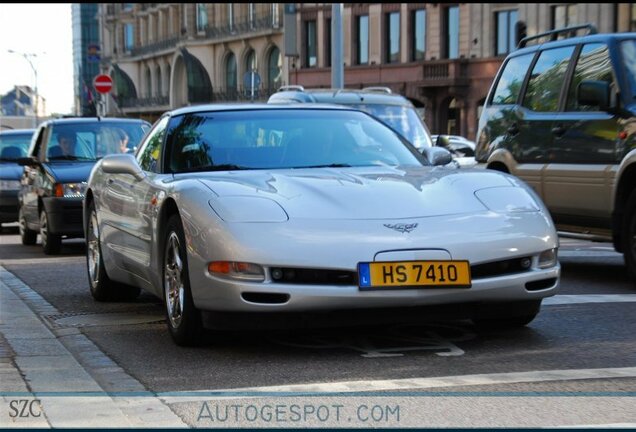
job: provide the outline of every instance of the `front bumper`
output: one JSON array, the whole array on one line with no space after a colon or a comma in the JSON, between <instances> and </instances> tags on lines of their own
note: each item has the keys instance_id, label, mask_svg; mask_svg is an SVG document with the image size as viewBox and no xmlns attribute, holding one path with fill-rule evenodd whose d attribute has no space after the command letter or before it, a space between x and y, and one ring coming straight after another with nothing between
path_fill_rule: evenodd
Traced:
<instances>
[{"instance_id":1,"label":"front bumper","mask_svg":"<svg viewBox=\"0 0 636 432\"><path fill-rule=\"evenodd\" d=\"M18 190L0 190L0 223L14 222L19 220L18 219L19 204L18 199Z\"/></svg>"},{"instance_id":2,"label":"front bumper","mask_svg":"<svg viewBox=\"0 0 636 432\"><path fill-rule=\"evenodd\" d=\"M65 235L69 237L84 237L82 214L82 198L56 198L50 197L43 200L47 213L49 225L49 230L52 234Z\"/></svg>"}]
</instances>

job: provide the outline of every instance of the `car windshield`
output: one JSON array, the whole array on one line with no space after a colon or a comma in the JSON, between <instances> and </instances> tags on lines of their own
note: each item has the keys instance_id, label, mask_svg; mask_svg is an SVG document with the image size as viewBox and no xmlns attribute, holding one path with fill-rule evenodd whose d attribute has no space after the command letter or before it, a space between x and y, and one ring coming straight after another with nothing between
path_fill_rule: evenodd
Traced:
<instances>
[{"instance_id":1,"label":"car windshield","mask_svg":"<svg viewBox=\"0 0 636 432\"><path fill-rule=\"evenodd\" d=\"M631 89L631 93L632 99L636 99L636 39L629 39L631 40L626 40L621 43L621 48L623 59L623 63L625 66L629 82Z\"/></svg>"},{"instance_id":2,"label":"car windshield","mask_svg":"<svg viewBox=\"0 0 636 432\"><path fill-rule=\"evenodd\" d=\"M13 161L26 156L28 148L30 144L33 132L17 133L4 133L0 134L0 161Z\"/></svg>"},{"instance_id":3,"label":"car windshield","mask_svg":"<svg viewBox=\"0 0 636 432\"><path fill-rule=\"evenodd\" d=\"M416 111L413 107L393 105L377 104L358 104L353 106L357 108L370 113L386 123L401 134L417 148L431 147L432 143L429 132Z\"/></svg>"},{"instance_id":4,"label":"car windshield","mask_svg":"<svg viewBox=\"0 0 636 432\"><path fill-rule=\"evenodd\" d=\"M101 120L93 123L69 123L53 125L47 148L47 159L51 161L64 160L94 161L108 154L119 153L133 153L148 128L145 122L117 122Z\"/></svg>"},{"instance_id":5,"label":"car windshield","mask_svg":"<svg viewBox=\"0 0 636 432\"><path fill-rule=\"evenodd\" d=\"M168 133L169 153L167 157L170 172L259 169L326 167L393 166L420 166L426 163L424 158L400 136L380 122L362 112L350 110L289 109L263 110L244 110L220 112L203 112L184 115L172 120Z\"/></svg>"}]
</instances>

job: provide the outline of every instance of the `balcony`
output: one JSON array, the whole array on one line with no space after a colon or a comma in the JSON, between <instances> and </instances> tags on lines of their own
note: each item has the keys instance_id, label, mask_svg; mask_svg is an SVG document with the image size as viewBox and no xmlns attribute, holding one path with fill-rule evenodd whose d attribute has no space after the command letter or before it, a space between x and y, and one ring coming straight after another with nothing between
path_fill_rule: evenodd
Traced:
<instances>
[{"instance_id":1,"label":"balcony","mask_svg":"<svg viewBox=\"0 0 636 432\"><path fill-rule=\"evenodd\" d=\"M154 53L168 49L175 48L180 40L185 38L181 36L177 36L172 38L140 46L134 47L127 54L131 56L137 56Z\"/></svg>"},{"instance_id":2,"label":"balcony","mask_svg":"<svg viewBox=\"0 0 636 432\"><path fill-rule=\"evenodd\" d=\"M435 60L425 61L422 67L422 85L430 87L461 86L466 86L469 84L468 63L468 59L446 59L444 60Z\"/></svg>"},{"instance_id":3,"label":"balcony","mask_svg":"<svg viewBox=\"0 0 636 432\"><path fill-rule=\"evenodd\" d=\"M205 34L206 38L222 38L246 34L271 29L280 29L282 20L279 13L278 15L268 14L254 19L250 21L248 17L241 17L235 21L231 27L229 24L214 26L210 26L205 29Z\"/></svg>"},{"instance_id":4,"label":"balcony","mask_svg":"<svg viewBox=\"0 0 636 432\"><path fill-rule=\"evenodd\" d=\"M166 107L169 103L169 96L154 96L156 97L134 98L123 98L118 102L119 108L143 108L162 107Z\"/></svg>"}]
</instances>

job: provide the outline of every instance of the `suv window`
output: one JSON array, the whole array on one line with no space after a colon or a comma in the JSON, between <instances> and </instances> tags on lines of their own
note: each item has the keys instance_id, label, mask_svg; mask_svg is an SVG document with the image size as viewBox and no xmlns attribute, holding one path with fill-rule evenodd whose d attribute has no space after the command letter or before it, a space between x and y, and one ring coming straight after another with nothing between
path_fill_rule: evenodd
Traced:
<instances>
[{"instance_id":1,"label":"suv window","mask_svg":"<svg viewBox=\"0 0 636 432\"><path fill-rule=\"evenodd\" d=\"M636 100L636 40L626 40L621 43L620 48L622 53L623 63L625 66L629 82L631 93L631 98Z\"/></svg>"},{"instance_id":2,"label":"suv window","mask_svg":"<svg viewBox=\"0 0 636 432\"><path fill-rule=\"evenodd\" d=\"M607 45L602 43L584 44L580 54L574 71L574 75L568 93L566 111L598 111L599 106L583 105L579 105L577 99L577 89L579 84L585 80L594 80L603 81L613 84L613 73Z\"/></svg>"},{"instance_id":3,"label":"suv window","mask_svg":"<svg viewBox=\"0 0 636 432\"><path fill-rule=\"evenodd\" d=\"M544 50L540 55L532 71L528 84L526 93L523 102L523 106L537 112L553 112L558 110L559 98L564 79L566 75L569 62L574 50L574 46L556 48Z\"/></svg>"},{"instance_id":4,"label":"suv window","mask_svg":"<svg viewBox=\"0 0 636 432\"><path fill-rule=\"evenodd\" d=\"M535 53L531 53L510 59L505 66L497 85L491 104L496 105L512 104L516 103L518 97L526 74Z\"/></svg>"}]
</instances>

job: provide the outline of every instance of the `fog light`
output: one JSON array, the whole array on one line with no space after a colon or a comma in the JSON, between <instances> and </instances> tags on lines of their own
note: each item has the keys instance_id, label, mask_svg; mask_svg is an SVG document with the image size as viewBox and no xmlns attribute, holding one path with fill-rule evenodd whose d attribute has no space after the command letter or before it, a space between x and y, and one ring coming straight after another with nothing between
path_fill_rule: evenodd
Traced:
<instances>
[{"instance_id":1,"label":"fog light","mask_svg":"<svg viewBox=\"0 0 636 432\"><path fill-rule=\"evenodd\" d=\"M520 261L520 265L522 269L527 269L531 267L532 262L530 258L526 257L527 258L522 258Z\"/></svg>"},{"instance_id":2,"label":"fog light","mask_svg":"<svg viewBox=\"0 0 636 432\"><path fill-rule=\"evenodd\" d=\"M281 280L283 276L283 272L282 269L277 268L273 268L271 271L272 279L277 280Z\"/></svg>"},{"instance_id":3,"label":"fog light","mask_svg":"<svg viewBox=\"0 0 636 432\"><path fill-rule=\"evenodd\" d=\"M235 279L254 281L264 281L264 269L259 265L250 263L221 261L209 262L208 269L209 273L218 276L223 276Z\"/></svg>"},{"instance_id":4,"label":"fog light","mask_svg":"<svg viewBox=\"0 0 636 432\"><path fill-rule=\"evenodd\" d=\"M553 267L557 264L557 248L552 249L542 252L539 256L538 263L538 267L543 269Z\"/></svg>"}]
</instances>

